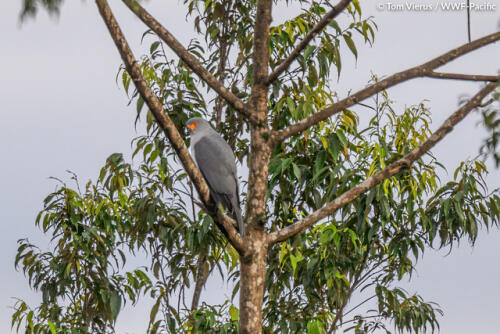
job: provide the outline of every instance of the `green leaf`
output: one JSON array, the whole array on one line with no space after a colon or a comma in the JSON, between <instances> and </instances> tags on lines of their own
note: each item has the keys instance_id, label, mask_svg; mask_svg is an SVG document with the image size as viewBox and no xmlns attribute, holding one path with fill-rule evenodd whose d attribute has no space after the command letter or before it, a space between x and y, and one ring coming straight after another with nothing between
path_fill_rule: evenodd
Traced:
<instances>
[{"instance_id":1,"label":"green leaf","mask_svg":"<svg viewBox=\"0 0 500 334\"><path fill-rule=\"evenodd\" d=\"M232 304L229 308L229 312L231 320L235 322L237 322L239 319L239 309L237 308L233 305Z\"/></svg>"},{"instance_id":2,"label":"green leaf","mask_svg":"<svg viewBox=\"0 0 500 334\"><path fill-rule=\"evenodd\" d=\"M294 163L292 163L293 169L294 174L298 181L300 182L301 180L301 172L299 167Z\"/></svg>"},{"instance_id":3,"label":"green leaf","mask_svg":"<svg viewBox=\"0 0 500 334\"><path fill-rule=\"evenodd\" d=\"M294 276L295 275L296 267L297 263L303 260L304 259L303 255L299 252L297 256L295 256L292 254L290 254L290 259L293 271Z\"/></svg>"},{"instance_id":4,"label":"green leaf","mask_svg":"<svg viewBox=\"0 0 500 334\"><path fill-rule=\"evenodd\" d=\"M155 52L158 47L159 47L160 43L159 41L155 41L155 42L151 44L150 49L150 53L151 55Z\"/></svg>"},{"instance_id":5,"label":"green leaf","mask_svg":"<svg viewBox=\"0 0 500 334\"><path fill-rule=\"evenodd\" d=\"M137 106L136 108L137 116L138 118L144 105L144 101L142 97L143 96L139 96L138 100L137 101Z\"/></svg>"},{"instance_id":6,"label":"green leaf","mask_svg":"<svg viewBox=\"0 0 500 334\"><path fill-rule=\"evenodd\" d=\"M286 103L288 108L290 112L290 113L295 120L296 117L296 109L295 104L292 98L290 97L286 97Z\"/></svg>"},{"instance_id":7,"label":"green leaf","mask_svg":"<svg viewBox=\"0 0 500 334\"><path fill-rule=\"evenodd\" d=\"M110 307L111 311L114 321L116 321L118 315L121 309L121 303L122 301L120 295L118 291L112 291L110 298Z\"/></svg>"},{"instance_id":8,"label":"green leaf","mask_svg":"<svg viewBox=\"0 0 500 334\"><path fill-rule=\"evenodd\" d=\"M458 214L461 221L464 222L465 222L466 219L461 207L460 203L456 201L453 201L455 209Z\"/></svg>"},{"instance_id":9,"label":"green leaf","mask_svg":"<svg viewBox=\"0 0 500 334\"><path fill-rule=\"evenodd\" d=\"M336 132L337 135L340 141L344 147L347 147L348 145L348 141L346 137L344 131L343 133L342 129L338 129Z\"/></svg>"},{"instance_id":10,"label":"green leaf","mask_svg":"<svg viewBox=\"0 0 500 334\"><path fill-rule=\"evenodd\" d=\"M351 51L354 55L356 59L358 55L356 47L350 35L348 34L344 34L343 37L347 45Z\"/></svg>"},{"instance_id":11,"label":"green leaf","mask_svg":"<svg viewBox=\"0 0 500 334\"><path fill-rule=\"evenodd\" d=\"M340 75L342 66L341 59L341 58L338 45L336 45L333 49L333 53L334 57L333 61L337 69L337 74L339 78Z\"/></svg>"},{"instance_id":12,"label":"green leaf","mask_svg":"<svg viewBox=\"0 0 500 334\"><path fill-rule=\"evenodd\" d=\"M219 3L215 3L214 12L214 18L218 19L222 19L224 15L224 7Z\"/></svg>"},{"instance_id":13,"label":"green leaf","mask_svg":"<svg viewBox=\"0 0 500 334\"><path fill-rule=\"evenodd\" d=\"M159 320L155 322L151 328L150 333L151 334L156 334L160 325L162 322L162 320ZM170 327L170 332L173 333L174 331L172 327ZM169 317L167 321L172 320Z\"/></svg>"},{"instance_id":14,"label":"green leaf","mask_svg":"<svg viewBox=\"0 0 500 334\"><path fill-rule=\"evenodd\" d=\"M49 320L48 322L51 334L56 334L56 328L54 324Z\"/></svg>"},{"instance_id":15,"label":"green leaf","mask_svg":"<svg viewBox=\"0 0 500 334\"><path fill-rule=\"evenodd\" d=\"M362 13L360 5L358 0L353 0L352 3L354 5L355 9L358 13L361 18Z\"/></svg>"},{"instance_id":16,"label":"green leaf","mask_svg":"<svg viewBox=\"0 0 500 334\"><path fill-rule=\"evenodd\" d=\"M335 275L337 278L342 280L346 286L346 287L350 287L350 283L346 276L343 274L342 274L337 270L335 274Z\"/></svg>"},{"instance_id":17,"label":"green leaf","mask_svg":"<svg viewBox=\"0 0 500 334\"><path fill-rule=\"evenodd\" d=\"M308 45L305 50L304 53L304 58L307 60L313 53L316 48L316 47L312 45Z\"/></svg>"},{"instance_id":18,"label":"green leaf","mask_svg":"<svg viewBox=\"0 0 500 334\"><path fill-rule=\"evenodd\" d=\"M150 324L153 324L156 318L157 313L160 305L162 296L161 296L159 297L158 297L156 302L153 306L150 312Z\"/></svg>"},{"instance_id":19,"label":"green leaf","mask_svg":"<svg viewBox=\"0 0 500 334\"><path fill-rule=\"evenodd\" d=\"M282 174L287 171L288 166L292 163L293 159L291 158L286 158L281 161L281 174Z\"/></svg>"},{"instance_id":20,"label":"green leaf","mask_svg":"<svg viewBox=\"0 0 500 334\"><path fill-rule=\"evenodd\" d=\"M310 320L307 325L307 334L322 334L324 333L322 325L320 321L316 319L312 320Z\"/></svg>"},{"instance_id":21,"label":"green leaf","mask_svg":"<svg viewBox=\"0 0 500 334\"><path fill-rule=\"evenodd\" d=\"M337 34L341 34L342 30L338 24L336 20L332 20L328 25L331 27L332 27L336 30Z\"/></svg>"}]
</instances>

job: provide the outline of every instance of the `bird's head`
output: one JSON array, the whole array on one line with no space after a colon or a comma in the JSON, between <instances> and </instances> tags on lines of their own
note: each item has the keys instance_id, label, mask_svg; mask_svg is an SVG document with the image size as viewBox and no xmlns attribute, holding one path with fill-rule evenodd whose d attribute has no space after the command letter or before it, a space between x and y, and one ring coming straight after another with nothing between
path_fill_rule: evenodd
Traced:
<instances>
[{"instance_id":1,"label":"bird's head","mask_svg":"<svg viewBox=\"0 0 500 334\"><path fill-rule=\"evenodd\" d=\"M211 128L209 123L205 120L202 118L195 117L197 118L192 118L187 121L186 126L190 132L191 133L193 134L200 133Z\"/></svg>"}]
</instances>

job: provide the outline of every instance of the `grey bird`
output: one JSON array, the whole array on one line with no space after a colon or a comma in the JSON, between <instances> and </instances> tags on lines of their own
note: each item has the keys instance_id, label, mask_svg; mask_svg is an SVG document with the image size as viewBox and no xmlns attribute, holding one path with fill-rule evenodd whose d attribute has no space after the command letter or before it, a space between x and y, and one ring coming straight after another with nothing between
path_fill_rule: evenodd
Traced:
<instances>
[{"instance_id":1,"label":"grey bird","mask_svg":"<svg viewBox=\"0 0 500 334\"><path fill-rule=\"evenodd\" d=\"M217 206L221 205L226 210L230 211L236 218L238 225L240 234L244 236L245 230L240 207L239 188L234 154L227 142L215 131L207 121L201 118L192 118L187 121L186 126L191 133L191 138L190 149L193 157L210 189L210 194Z\"/></svg>"}]
</instances>

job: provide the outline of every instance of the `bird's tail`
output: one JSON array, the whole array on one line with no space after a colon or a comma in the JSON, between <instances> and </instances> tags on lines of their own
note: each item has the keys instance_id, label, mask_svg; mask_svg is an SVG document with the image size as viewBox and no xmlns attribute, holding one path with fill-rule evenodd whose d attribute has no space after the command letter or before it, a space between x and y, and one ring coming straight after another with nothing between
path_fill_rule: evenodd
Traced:
<instances>
[{"instance_id":1,"label":"bird's tail","mask_svg":"<svg viewBox=\"0 0 500 334\"><path fill-rule=\"evenodd\" d=\"M243 220L241 213L241 210L239 206L235 206L234 209L234 211L238 225L241 236L244 237L245 233L245 228Z\"/></svg>"}]
</instances>

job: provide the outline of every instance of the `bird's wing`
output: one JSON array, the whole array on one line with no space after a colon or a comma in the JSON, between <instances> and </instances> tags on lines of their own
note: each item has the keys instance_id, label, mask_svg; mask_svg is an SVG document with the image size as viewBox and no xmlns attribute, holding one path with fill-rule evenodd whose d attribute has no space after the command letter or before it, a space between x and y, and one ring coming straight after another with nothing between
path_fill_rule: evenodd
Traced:
<instances>
[{"instance_id":1,"label":"bird's wing","mask_svg":"<svg viewBox=\"0 0 500 334\"><path fill-rule=\"evenodd\" d=\"M212 134L200 138L193 147L193 151L196 162L210 189L211 195L215 202L222 204L223 207L230 210L234 214L237 221L240 233L243 237L245 229L241 213L235 159L233 152L227 143L217 134Z\"/></svg>"},{"instance_id":2,"label":"bird's wing","mask_svg":"<svg viewBox=\"0 0 500 334\"><path fill-rule=\"evenodd\" d=\"M197 163L211 190L220 195L224 194L226 195L239 197L237 193L236 167L235 165L233 153L227 143L222 138L215 136L204 136L194 145L194 156Z\"/></svg>"}]
</instances>

